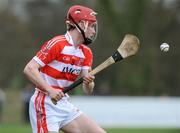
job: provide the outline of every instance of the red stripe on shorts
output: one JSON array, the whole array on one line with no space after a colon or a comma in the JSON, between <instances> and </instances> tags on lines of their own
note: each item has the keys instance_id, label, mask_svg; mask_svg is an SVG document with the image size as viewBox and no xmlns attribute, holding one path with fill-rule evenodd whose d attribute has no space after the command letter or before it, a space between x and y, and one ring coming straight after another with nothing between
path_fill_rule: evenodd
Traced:
<instances>
[{"instance_id":1,"label":"red stripe on shorts","mask_svg":"<svg viewBox=\"0 0 180 133\"><path fill-rule=\"evenodd\" d=\"M41 104L43 116L42 119L42 127L44 132L48 132L47 124L46 119L46 115L45 106L45 102L44 104L45 100L45 96L47 95L43 94L43 96Z\"/></svg>"},{"instance_id":2,"label":"red stripe on shorts","mask_svg":"<svg viewBox=\"0 0 180 133\"><path fill-rule=\"evenodd\" d=\"M36 113L37 127L37 133L40 133L41 123L40 125L39 116L38 104L40 93L39 91L35 99L35 105Z\"/></svg>"}]
</instances>

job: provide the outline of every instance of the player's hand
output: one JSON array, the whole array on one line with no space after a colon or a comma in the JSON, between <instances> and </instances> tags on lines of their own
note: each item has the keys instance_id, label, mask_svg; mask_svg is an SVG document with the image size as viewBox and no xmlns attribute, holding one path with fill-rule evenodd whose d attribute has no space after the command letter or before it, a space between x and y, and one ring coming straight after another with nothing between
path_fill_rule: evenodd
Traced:
<instances>
[{"instance_id":1,"label":"player's hand","mask_svg":"<svg viewBox=\"0 0 180 133\"><path fill-rule=\"evenodd\" d=\"M95 76L93 76L89 74L83 77L83 84L88 85L93 82L94 82Z\"/></svg>"},{"instance_id":2,"label":"player's hand","mask_svg":"<svg viewBox=\"0 0 180 133\"><path fill-rule=\"evenodd\" d=\"M62 90L59 90L51 88L51 89L48 90L48 94L53 101L57 103L60 99L62 99L65 95Z\"/></svg>"},{"instance_id":3,"label":"player's hand","mask_svg":"<svg viewBox=\"0 0 180 133\"><path fill-rule=\"evenodd\" d=\"M93 91L94 85L94 81L95 77L89 74L87 74L87 75L83 77L83 89L86 94L91 94Z\"/></svg>"}]
</instances>

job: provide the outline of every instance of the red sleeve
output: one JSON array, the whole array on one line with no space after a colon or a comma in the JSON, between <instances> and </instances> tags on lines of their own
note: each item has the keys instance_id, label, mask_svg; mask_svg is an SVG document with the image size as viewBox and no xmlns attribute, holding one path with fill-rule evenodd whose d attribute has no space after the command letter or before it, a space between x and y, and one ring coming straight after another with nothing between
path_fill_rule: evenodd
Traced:
<instances>
[{"instance_id":1,"label":"red sleeve","mask_svg":"<svg viewBox=\"0 0 180 133\"><path fill-rule=\"evenodd\" d=\"M84 51L85 58L83 62L83 66L82 69L87 69L91 68L93 60L93 55L90 49L89 48L85 48Z\"/></svg>"},{"instance_id":2,"label":"red sleeve","mask_svg":"<svg viewBox=\"0 0 180 133\"><path fill-rule=\"evenodd\" d=\"M41 47L40 51L38 51L36 55L33 59L34 59L42 66L44 66L57 58L59 54L62 50L63 44L62 45L60 41L55 41L54 43L51 41L47 41L49 42L45 42L43 46Z\"/></svg>"}]
</instances>

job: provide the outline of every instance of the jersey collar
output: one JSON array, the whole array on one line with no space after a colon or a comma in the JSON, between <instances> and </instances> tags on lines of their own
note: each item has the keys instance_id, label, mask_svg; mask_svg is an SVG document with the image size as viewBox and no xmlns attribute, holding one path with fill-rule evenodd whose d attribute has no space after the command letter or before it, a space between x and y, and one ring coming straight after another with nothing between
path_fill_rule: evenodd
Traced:
<instances>
[{"instance_id":1,"label":"jersey collar","mask_svg":"<svg viewBox=\"0 0 180 133\"><path fill-rule=\"evenodd\" d=\"M74 45L74 43L71 36L69 32L67 31L65 35L65 37L69 44L70 44Z\"/></svg>"}]
</instances>

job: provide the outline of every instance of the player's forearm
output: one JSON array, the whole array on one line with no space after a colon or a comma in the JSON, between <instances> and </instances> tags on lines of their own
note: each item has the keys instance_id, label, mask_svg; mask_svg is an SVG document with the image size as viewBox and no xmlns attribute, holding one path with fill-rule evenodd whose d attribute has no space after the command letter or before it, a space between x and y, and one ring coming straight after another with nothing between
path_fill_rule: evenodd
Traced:
<instances>
[{"instance_id":1,"label":"player's forearm","mask_svg":"<svg viewBox=\"0 0 180 133\"><path fill-rule=\"evenodd\" d=\"M84 84L83 82L83 89L86 94L91 94L93 91L95 84L96 83L92 82L88 84Z\"/></svg>"},{"instance_id":2,"label":"player's forearm","mask_svg":"<svg viewBox=\"0 0 180 133\"><path fill-rule=\"evenodd\" d=\"M47 83L41 76L39 72L38 68L28 65L27 65L24 70L23 73L24 71L24 73L30 81L34 83L38 88L39 89L43 91L48 92L50 87Z\"/></svg>"}]
</instances>

